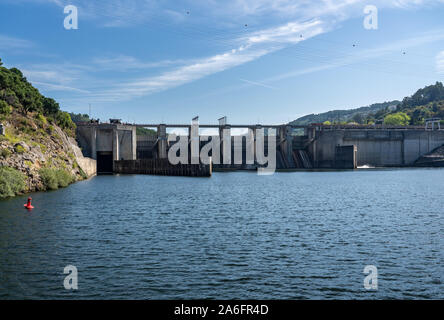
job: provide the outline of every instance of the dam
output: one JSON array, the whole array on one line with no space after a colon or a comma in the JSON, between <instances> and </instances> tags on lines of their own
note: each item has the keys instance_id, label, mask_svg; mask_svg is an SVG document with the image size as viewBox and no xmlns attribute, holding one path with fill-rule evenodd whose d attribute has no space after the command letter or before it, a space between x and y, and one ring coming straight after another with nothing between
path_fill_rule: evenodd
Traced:
<instances>
[{"instance_id":1,"label":"dam","mask_svg":"<svg viewBox=\"0 0 444 320\"><path fill-rule=\"evenodd\" d=\"M197 130L198 142L193 142L193 126L189 124L124 124L117 120L112 120L108 123L89 122L77 124L76 136L84 156L97 159L97 173L129 173L137 166L136 172L143 172L143 166L153 166L157 163L162 163L164 175L169 173L164 164L169 152L178 141L178 137L188 139L187 155L189 159L194 145L201 151L207 141L214 141L220 145L220 157L225 160L217 161L219 155L213 155L212 168L206 168L205 164L190 171L196 176L200 170L211 175L211 170L254 170L260 167L257 147L250 142L257 142L262 131L265 135L264 144L266 150L270 143L276 146L276 169L281 170L306 169L351 169L366 165L376 167L403 167L414 166L416 161L423 156L444 145L444 130L415 126L402 127L378 125L358 126L344 125L340 126L316 124L302 126L283 124L285 125L230 125L223 121L218 124L199 124ZM137 128L153 128L153 134L137 135ZM167 131L174 129L179 129L189 133L177 137ZM218 133L214 136L199 134L199 129L208 129ZM247 133L235 135L231 134L233 129L242 129ZM175 168L174 172L179 173L189 171Z\"/></svg>"}]
</instances>

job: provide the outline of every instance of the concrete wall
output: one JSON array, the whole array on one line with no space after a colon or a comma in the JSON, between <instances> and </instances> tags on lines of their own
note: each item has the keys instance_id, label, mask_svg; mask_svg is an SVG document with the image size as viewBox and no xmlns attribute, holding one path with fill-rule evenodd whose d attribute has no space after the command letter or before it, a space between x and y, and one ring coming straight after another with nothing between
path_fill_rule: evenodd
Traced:
<instances>
[{"instance_id":1,"label":"concrete wall","mask_svg":"<svg viewBox=\"0 0 444 320\"><path fill-rule=\"evenodd\" d=\"M78 144L78 145L81 149L83 156L93 158L92 151L92 136L91 138L92 132L91 127L83 126L77 126L76 131L76 140Z\"/></svg>"},{"instance_id":2,"label":"concrete wall","mask_svg":"<svg viewBox=\"0 0 444 320\"><path fill-rule=\"evenodd\" d=\"M114 138L113 133L113 128L97 128L96 132L96 151L99 152L106 152L113 151L113 140Z\"/></svg>"},{"instance_id":3,"label":"concrete wall","mask_svg":"<svg viewBox=\"0 0 444 320\"><path fill-rule=\"evenodd\" d=\"M349 145L347 146L336 146L335 149L335 168L338 169L355 169L357 166L357 147L354 145Z\"/></svg>"},{"instance_id":4,"label":"concrete wall","mask_svg":"<svg viewBox=\"0 0 444 320\"><path fill-rule=\"evenodd\" d=\"M353 145L357 145L357 162L358 166L368 165L375 166L407 166L412 165L421 156L432 151L438 147L444 145L444 131L406 130L369 130L363 129L343 130L340 129L336 130L331 130L317 131L315 141L309 150L317 168L330 168L334 167L335 152L335 146Z\"/></svg>"},{"instance_id":5,"label":"concrete wall","mask_svg":"<svg viewBox=\"0 0 444 320\"><path fill-rule=\"evenodd\" d=\"M97 174L97 161L91 158L81 157L77 158L76 157L77 162L82 169L88 177L89 177L93 176Z\"/></svg>"},{"instance_id":6,"label":"concrete wall","mask_svg":"<svg viewBox=\"0 0 444 320\"><path fill-rule=\"evenodd\" d=\"M133 141L133 136L136 140L136 134L133 135L133 134L132 130L118 130L119 151L118 160L136 160L136 150L133 150L136 148L137 144L137 140Z\"/></svg>"},{"instance_id":7,"label":"concrete wall","mask_svg":"<svg viewBox=\"0 0 444 320\"><path fill-rule=\"evenodd\" d=\"M79 165L88 177L90 177L96 175L97 171L97 161L91 158L83 156L82 152L73 138L69 138L69 141L72 149L76 158L76 160Z\"/></svg>"},{"instance_id":8,"label":"concrete wall","mask_svg":"<svg viewBox=\"0 0 444 320\"><path fill-rule=\"evenodd\" d=\"M113 160L135 160L136 158L137 139L136 134L136 127L128 125L112 124L86 124L82 125L78 125L76 132L77 140L84 156L97 159L97 152L113 152Z\"/></svg>"}]
</instances>

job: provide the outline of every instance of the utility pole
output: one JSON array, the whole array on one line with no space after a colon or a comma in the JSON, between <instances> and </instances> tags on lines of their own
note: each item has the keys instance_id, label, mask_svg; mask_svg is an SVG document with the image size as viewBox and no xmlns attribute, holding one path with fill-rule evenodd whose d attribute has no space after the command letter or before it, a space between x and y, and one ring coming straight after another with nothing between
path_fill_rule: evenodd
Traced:
<instances>
[{"instance_id":1,"label":"utility pole","mask_svg":"<svg viewBox=\"0 0 444 320\"><path fill-rule=\"evenodd\" d=\"M89 104L89 118L92 119L91 116L91 104Z\"/></svg>"}]
</instances>

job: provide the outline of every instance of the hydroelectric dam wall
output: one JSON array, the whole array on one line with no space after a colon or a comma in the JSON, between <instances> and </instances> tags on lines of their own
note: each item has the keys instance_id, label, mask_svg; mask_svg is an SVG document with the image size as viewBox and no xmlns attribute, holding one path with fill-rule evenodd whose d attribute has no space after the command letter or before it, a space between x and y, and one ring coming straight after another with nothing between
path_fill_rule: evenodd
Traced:
<instances>
[{"instance_id":1,"label":"hydroelectric dam wall","mask_svg":"<svg viewBox=\"0 0 444 320\"><path fill-rule=\"evenodd\" d=\"M413 166L417 159L439 147L444 145L444 130L426 130L422 128L349 128L320 127L312 129L311 135L314 139L308 148L315 168L335 168L336 146L341 146L354 145L357 149L357 166L394 167Z\"/></svg>"},{"instance_id":2,"label":"hydroelectric dam wall","mask_svg":"<svg viewBox=\"0 0 444 320\"><path fill-rule=\"evenodd\" d=\"M444 145L444 130L427 130L423 127L352 126L329 126L318 124L303 126L281 125L225 125L199 125L203 128L218 129L221 158L225 153L233 160L237 154L242 161L240 165L233 161L229 164L215 164L214 169L242 169L253 170L258 167L256 149L251 157L251 163L247 164L247 148L246 139L253 141L258 140L257 131L264 129L272 133L265 141L266 149L270 138L276 143L276 169L310 169L314 168L337 169L352 169L358 166L393 167L414 166L416 160L423 156ZM156 165L153 170L164 169L164 165L159 167L156 162L144 162L138 160L149 160L166 159L170 148L177 142L169 140L166 128L181 128L192 132L191 125L168 125L162 124L138 125L115 123L84 123L77 126L77 140L85 156L97 159L97 173L122 172L122 164L126 168L137 168L137 172L150 172L147 168ZM137 135L136 127L149 127L157 129L156 133L149 136ZM231 135L231 128L248 128L248 134L241 136ZM183 169L171 168L172 174L184 173ZM235 148L234 139L243 141L240 148ZM191 135L186 136L191 147ZM205 143L200 143L198 147L201 150Z\"/></svg>"}]
</instances>

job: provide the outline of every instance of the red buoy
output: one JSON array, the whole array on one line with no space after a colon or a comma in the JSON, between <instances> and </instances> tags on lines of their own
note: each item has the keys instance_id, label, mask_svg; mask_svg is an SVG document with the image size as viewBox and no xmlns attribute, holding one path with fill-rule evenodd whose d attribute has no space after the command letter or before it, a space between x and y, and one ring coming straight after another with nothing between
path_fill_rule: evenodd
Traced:
<instances>
[{"instance_id":1,"label":"red buoy","mask_svg":"<svg viewBox=\"0 0 444 320\"><path fill-rule=\"evenodd\" d=\"M30 197L28 197L27 204L24 204L24 207L27 209L31 209L35 208L31 205L32 198Z\"/></svg>"}]
</instances>

